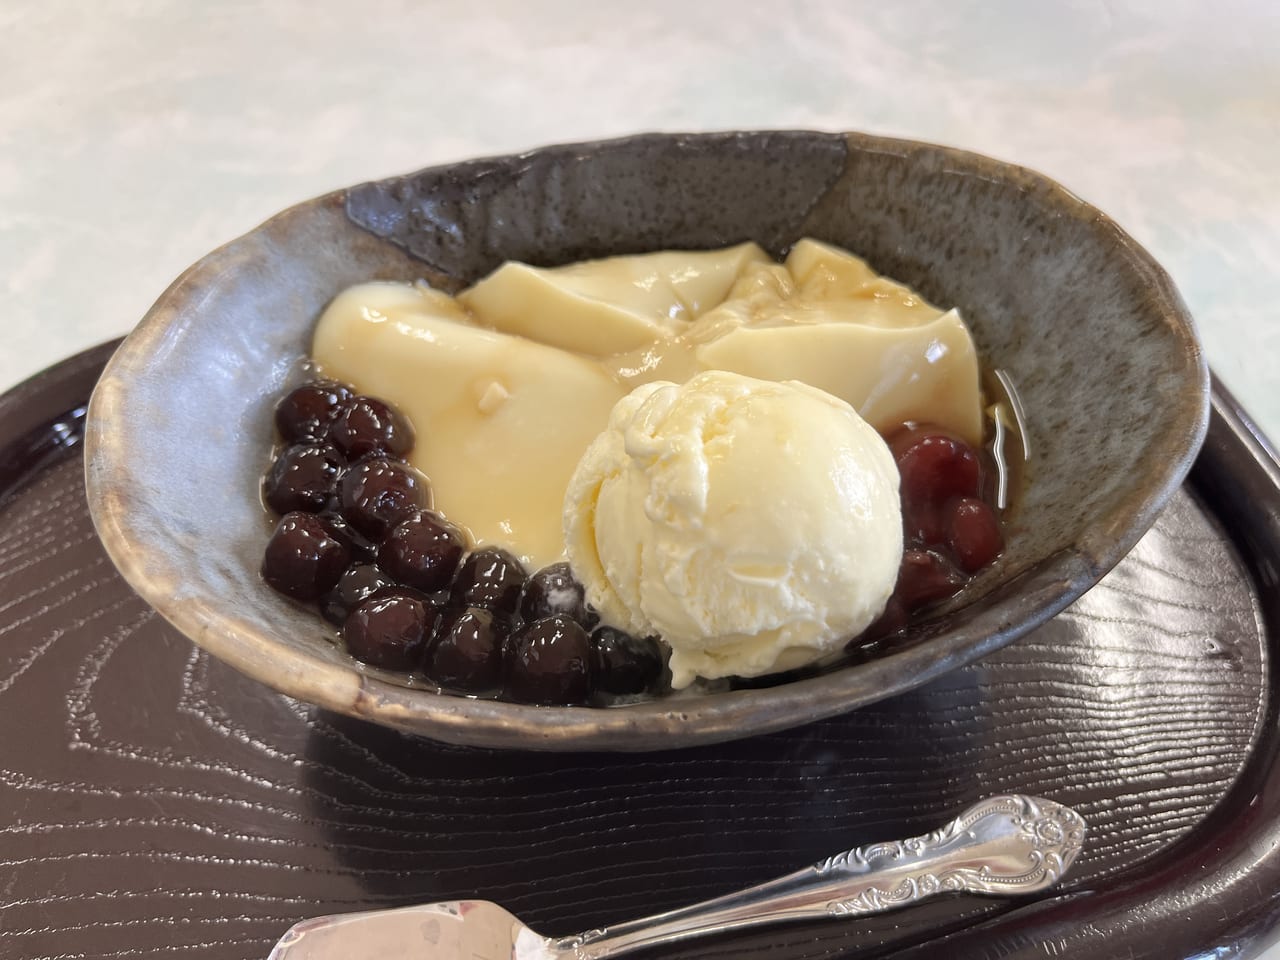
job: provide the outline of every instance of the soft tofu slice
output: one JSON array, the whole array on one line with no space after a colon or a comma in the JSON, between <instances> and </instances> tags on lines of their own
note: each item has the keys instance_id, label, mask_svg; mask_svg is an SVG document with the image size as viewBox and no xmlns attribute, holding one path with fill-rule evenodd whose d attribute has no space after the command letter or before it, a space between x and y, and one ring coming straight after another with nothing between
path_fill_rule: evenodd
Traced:
<instances>
[{"instance_id":1,"label":"soft tofu slice","mask_svg":"<svg viewBox=\"0 0 1280 960\"><path fill-rule=\"evenodd\" d=\"M408 285L373 283L350 288L335 299L319 319L311 354L326 374L399 407L415 427L417 440L409 459L429 480L437 510L470 530L474 543L500 545L521 558L532 569L563 559L562 504L569 478L584 449L607 424L609 412L624 391L596 362L530 341L471 326L455 301L441 293Z\"/></svg>"},{"instance_id":2,"label":"soft tofu slice","mask_svg":"<svg viewBox=\"0 0 1280 960\"><path fill-rule=\"evenodd\" d=\"M971 335L956 311L944 313L907 287L877 275L861 258L829 245L806 238L796 243L784 264L793 286L759 283L735 288L743 296L709 312L697 325L719 336L703 336L695 349L697 369L725 369L766 380L799 380L843 398L881 433L891 432L907 421L930 422L952 430L973 444L982 442L982 423L978 360Z\"/></svg>"},{"instance_id":3,"label":"soft tofu slice","mask_svg":"<svg viewBox=\"0 0 1280 960\"><path fill-rule=\"evenodd\" d=\"M981 444L982 434L978 360L969 332L954 310L927 324L893 328L852 323L806 323L782 326L740 327L696 349L698 368L727 370L766 380L799 380L846 400L880 433L890 433L906 421L928 422L950 429L972 444Z\"/></svg>"},{"instance_id":4,"label":"soft tofu slice","mask_svg":"<svg viewBox=\"0 0 1280 960\"><path fill-rule=\"evenodd\" d=\"M875 273L864 260L838 248L808 238L796 243L786 260L786 266L796 285L795 300L801 308L794 316L794 322L806 322L806 307L810 313L825 310L835 322L855 322L870 326L897 327L917 325L931 322L943 314L942 310L929 303L910 288Z\"/></svg>"},{"instance_id":5,"label":"soft tofu slice","mask_svg":"<svg viewBox=\"0 0 1280 960\"><path fill-rule=\"evenodd\" d=\"M794 244L785 261L785 266L797 285L825 286L833 295L845 295L879 278L878 274L862 259L840 248L805 237Z\"/></svg>"},{"instance_id":6,"label":"soft tofu slice","mask_svg":"<svg viewBox=\"0 0 1280 960\"><path fill-rule=\"evenodd\" d=\"M486 327L598 358L623 353L678 334L683 326L723 300L746 264L770 261L761 248L752 242L719 250L696 252L666 251L658 253L615 257L552 268L539 268L511 261L459 295L459 301Z\"/></svg>"}]
</instances>

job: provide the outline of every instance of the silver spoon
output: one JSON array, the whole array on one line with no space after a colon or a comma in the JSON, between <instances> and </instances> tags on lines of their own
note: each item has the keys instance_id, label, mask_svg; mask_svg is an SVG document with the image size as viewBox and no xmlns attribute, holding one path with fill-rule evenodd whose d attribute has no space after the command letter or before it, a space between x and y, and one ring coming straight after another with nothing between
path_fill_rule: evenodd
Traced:
<instances>
[{"instance_id":1,"label":"silver spoon","mask_svg":"<svg viewBox=\"0 0 1280 960\"><path fill-rule=\"evenodd\" d=\"M1038 892L1056 884L1080 851L1086 830L1083 819L1068 806L1018 794L984 799L941 828L924 836L857 847L778 879L685 908L563 938L550 938L537 934L504 909L488 901L464 900L310 919L293 926L273 949L267 960L601 960L638 949L763 924L790 920L867 915L909 905L940 892L959 892L1008 896Z\"/></svg>"}]
</instances>

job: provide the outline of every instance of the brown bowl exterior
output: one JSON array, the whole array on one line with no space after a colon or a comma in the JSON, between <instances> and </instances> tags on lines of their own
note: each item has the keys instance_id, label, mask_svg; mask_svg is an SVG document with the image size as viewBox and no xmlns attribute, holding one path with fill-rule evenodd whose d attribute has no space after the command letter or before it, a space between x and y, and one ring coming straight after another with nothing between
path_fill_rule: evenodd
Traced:
<instances>
[{"instance_id":1,"label":"brown bowl exterior","mask_svg":"<svg viewBox=\"0 0 1280 960\"><path fill-rule=\"evenodd\" d=\"M908 690L1016 639L1082 595L1136 543L1189 470L1208 423L1208 373L1191 320L1169 278L1142 248L1102 214L1042 175L959 150L857 134L758 132L692 135L653 134L444 166L344 190L295 206L196 263L167 290L109 363L90 404L86 444L89 505L99 534L126 581L170 622L208 651L281 692L337 711L454 743L522 749L639 751L720 741L798 725ZM967 601L892 654L768 688L686 695L612 709L534 707L442 695L360 666L329 641L322 620L271 592L257 574L268 531L257 494L272 442L271 409L308 346L313 324L326 303L345 286L370 279L418 279L456 290L510 258L541 264L666 248L700 249L754 240L776 254L804 235L842 245L942 305L960 307L988 364L1009 371L1025 405L1032 468L1009 525L1006 554L965 594Z\"/></svg>"}]
</instances>

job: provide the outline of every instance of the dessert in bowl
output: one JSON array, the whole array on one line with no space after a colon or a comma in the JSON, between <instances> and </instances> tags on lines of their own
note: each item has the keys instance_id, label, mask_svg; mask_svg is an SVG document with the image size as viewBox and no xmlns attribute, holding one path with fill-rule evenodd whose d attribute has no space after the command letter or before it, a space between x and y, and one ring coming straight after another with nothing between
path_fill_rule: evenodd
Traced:
<instances>
[{"instance_id":1,"label":"dessert in bowl","mask_svg":"<svg viewBox=\"0 0 1280 960\"><path fill-rule=\"evenodd\" d=\"M777 264L754 242L713 250L623 255L544 269L508 262L454 298L424 284L364 283L339 293L316 322L309 366L340 378L311 380L282 397L274 416L282 444L264 481L264 503L281 518L264 554L263 578L285 596L317 604L357 660L406 672L445 690L547 704L610 703L712 680L735 682L837 663L840 655L896 643L910 616L954 594L1002 550L999 511L1008 505L1011 460L1019 459L1017 406L1006 396L984 403L973 337L957 311L939 309L843 250L804 237ZM992 457L982 481L984 424L990 424ZM660 682L667 650L670 682Z\"/></svg>"},{"instance_id":2,"label":"dessert in bowl","mask_svg":"<svg viewBox=\"0 0 1280 960\"><path fill-rule=\"evenodd\" d=\"M112 558L135 589L195 642L277 689L320 705L453 742L548 749L652 749L719 740L806 722L911 688L1016 638L1082 594L1136 542L1190 466L1207 422L1207 372L1188 317L1168 279L1143 251L1099 213L1037 174L958 151L858 135L763 133L686 136L654 135L454 165L342 191L292 209L198 263L166 293L108 366L90 409L88 475L91 510ZM1033 453L1018 499L1006 517L1004 552L955 599L879 654L759 688L729 690L693 684L677 694L609 708L531 705L439 693L435 687L360 665L329 640L324 622L272 591L258 574L269 531L257 496L271 454L273 407L310 351L319 316L345 288L369 281L423 281L445 294L459 292L509 260L544 266L660 250L712 250L750 241L777 258L806 237L843 247L938 305L959 307L986 366L1008 372L1021 397L1026 445Z\"/></svg>"}]
</instances>

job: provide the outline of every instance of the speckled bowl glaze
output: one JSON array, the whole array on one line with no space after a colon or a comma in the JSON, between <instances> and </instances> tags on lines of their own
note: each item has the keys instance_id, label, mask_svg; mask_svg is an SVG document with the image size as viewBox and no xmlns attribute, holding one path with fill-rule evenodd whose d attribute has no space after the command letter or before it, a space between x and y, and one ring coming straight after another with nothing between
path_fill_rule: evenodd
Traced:
<instances>
[{"instance_id":1,"label":"speckled bowl glaze","mask_svg":"<svg viewBox=\"0 0 1280 960\"><path fill-rule=\"evenodd\" d=\"M126 580L160 613L201 647L283 693L341 712L449 742L526 749L645 750L719 741L802 724L916 687L1016 639L1084 593L1134 545L1188 471L1207 426L1208 376L1192 323L1169 278L1135 242L1097 210L1036 173L966 152L857 134L768 132L701 135L648 135L443 166L326 195L290 209L196 263L168 289L111 360L91 401L87 439L88 500L99 534ZM707 248L752 239L778 254L803 235L840 244L940 304L960 307L988 364L1009 371L1025 404L1032 468L1008 529L1008 550L951 611L892 654L768 688L686 695L613 709L531 707L437 694L356 665L326 637L326 624L268 590L257 574L267 530L257 494L272 444L271 408L306 351L314 321L334 294L359 280L420 278L454 291L510 258L541 264L665 248Z\"/></svg>"}]
</instances>

